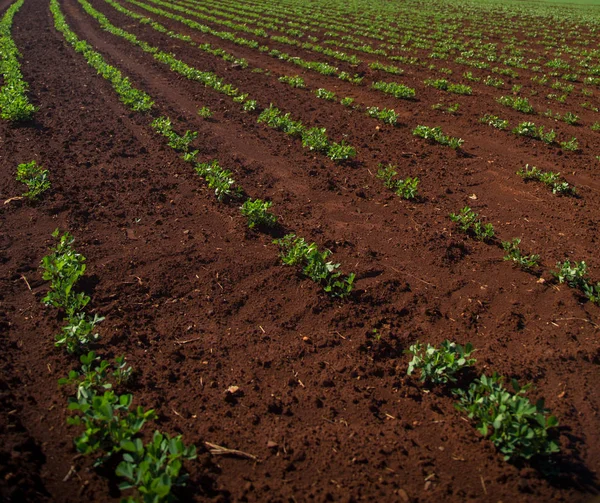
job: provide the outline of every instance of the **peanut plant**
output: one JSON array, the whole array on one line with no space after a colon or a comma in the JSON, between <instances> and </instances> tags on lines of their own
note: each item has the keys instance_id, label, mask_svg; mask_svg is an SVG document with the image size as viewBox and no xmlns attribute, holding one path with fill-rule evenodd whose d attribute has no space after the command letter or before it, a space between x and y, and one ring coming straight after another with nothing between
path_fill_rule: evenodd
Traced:
<instances>
[{"instance_id":1,"label":"peanut plant","mask_svg":"<svg viewBox=\"0 0 600 503\"><path fill-rule=\"evenodd\" d=\"M561 179L560 173L548 172L544 172L534 166L530 167L528 164L522 169L516 172L517 174L526 181L534 180L542 183L550 188L554 194L569 195L573 196L577 194L577 190L567 182Z\"/></svg>"},{"instance_id":2,"label":"peanut plant","mask_svg":"<svg viewBox=\"0 0 600 503\"><path fill-rule=\"evenodd\" d=\"M448 146L455 150L460 148L464 142L462 139L445 135L440 127L431 127L422 125L418 125L413 131L413 135L419 137L423 138L431 142L436 142L442 145Z\"/></svg>"},{"instance_id":3,"label":"peanut plant","mask_svg":"<svg viewBox=\"0 0 600 503\"><path fill-rule=\"evenodd\" d=\"M260 199L247 199L243 204L240 210L243 216L245 216L247 220L249 228L260 227L268 227L266 228L274 227L277 223L277 217L268 211L272 207L272 202L267 201L263 201Z\"/></svg>"},{"instance_id":4,"label":"peanut plant","mask_svg":"<svg viewBox=\"0 0 600 503\"><path fill-rule=\"evenodd\" d=\"M330 250L319 251L316 243L308 244L304 239L293 234L289 234L273 242L281 247L281 259L284 264L294 266L301 266L303 274L322 286L325 292L334 297L345 298L352 292L355 276L354 272L345 277L337 270L341 264L334 264L327 260L331 254Z\"/></svg>"},{"instance_id":5,"label":"peanut plant","mask_svg":"<svg viewBox=\"0 0 600 503\"><path fill-rule=\"evenodd\" d=\"M520 238L515 238L511 241L506 241L502 242L502 246L505 252L504 261L511 261L526 271L530 271L539 265L540 256L536 254L526 255L523 254L519 247L521 240Z\"/></svg>"},{"instance_id":6,"label":"peanut plant","mask_svg":"<svg viewBox=\"0 0 600 503\"><path fill-rule=\"evenodd\" d=\"M494 236L495 232L492 224L482 224L481 220L478 219L478 214L466 205L458 214L452 213L449 216L452 221L458 224L460 230L465 233L470 233L477 239L481 241L490 241Z\"/></svg>"},{"instance_id":7,"label":"peanut plant","mask_svg":"<svg viewBox=\"0 0 600 503\"><path fill-rule=\"evenodd\" d=\"M42 168L42 166L38 166L35 160L33 160L27 163L22 163L18 165L16 179L17 181L25 184L29 190L22 195L31 200L35 200L44 192L50 188L50 182L48 179L48 170Z\"/></svg>"},{"instance_id":8,"label":"peanut plant","mask_svg":"<svg viewBox=\"0 0 600 503\"><path fill-rule=\"evenodd\" d=\"M557 265L558 271L551 271L552 275L561 283L567 283L570 287L580 289L587 299L596 304L600 304L600 281L594 285L588 278L587 273L587 265L584 261L576 262L572 265L569 260L562 263L558 261Z\"/></svg>"},{"instance_id":9,"label":"peanut plant","mask_svg":"<svg viewBox=\"0 0 600 503\"><path fill-rule=\"evenodd\" d=\"M503 386L503 378L495 373L489 377L484 374L473 382L467 390L458 389L454 391L459 398L456 408L460 411L466 413L469 418L475 420L478 431L485 437L490 439L507 460L514 460L518 458L529 459L537 455L546 456L559 452L559 444L551 436L552 430L558 426L558 421L555 416L549 415L542 398L533 404L524 396L531 385L520 387L516 381L512 381L513 393Z\"/></svg>"},{"instance_id":10,"label":"peanut plant","mask_svg":"<svg viewBox=\"0 0 600 503\"><path fill-rule=\"evenodd\" d=\"M83 310L90 301L90 297L83 292L76 292L74 288L76 283L83 275L86 269L85 258L74 250L72 246L74 239L68 232L59 237L60 232L57 228L51 235L55 238L59 238L58 243L47 256L43 257L41 265L43 279L51 282L50 289L42 301L46 305L52 306L64 310L66 317L66 324L62 329L60 334L56 336L56 347L64 346L69 353L74 353L82 351L92 342L98 339L98 335L94 330L96 325L105 318L95 315L91 319Z\"/></svg>"},{"instance_id":11,"label":"peanut plant","mask_svg":"<svg viewBox=\"0 0 600 503\"><path fill-rule=\"evenodd\" d=\"M380 169L378 171L376 176L383 181L385 187L393 191L399 196L409 200L417 198L417 188L420 180L416 177L412 178L408 177L403 180L395 178L397 174L395 165L389 164L386 166L380 165Z\"/></svg>"},{"instance_id":12,"label":"peanut plant","mask_svg":"<svg viewBox=\"0 0 600 503\"><path fill-rule=\"evenodd\" d=\"M413 356L406 373L410 375L417 369L420 373L420 378L421 382L428 382L432 384L444 384L456 382L456 376L461 370L474 364L476 360L470 357L474 351L473 346L468 342L464 347L446 339L438 349L428 343L426 347L417 342L404 352Z\"/></svg>"}]
</instances>

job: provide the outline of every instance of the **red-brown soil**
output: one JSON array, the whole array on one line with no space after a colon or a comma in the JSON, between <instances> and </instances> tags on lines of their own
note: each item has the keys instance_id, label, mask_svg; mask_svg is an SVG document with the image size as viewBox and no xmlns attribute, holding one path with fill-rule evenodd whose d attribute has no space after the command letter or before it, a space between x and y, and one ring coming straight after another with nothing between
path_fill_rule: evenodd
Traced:
<instances>
[{"instance_id":1,"label":"red-brown soil","mask_svg":"<svg viewBox=\"0 0 600 503\"><path fill-rule=\"evenodd\" d=\"M599 307L586 301L573 289L552 283L549 272L559 259L585 260L594 278L600 279L597 233L600 210L600 176L592 154L600 154L599 134L539 117L566 137L577 133L583 152L570 153L477 124L476 118L493 110L515 123L525 118L496 104L488 87L477 87L472 97L460 97L461 113L453 118L430 109L444 94L421 84L425 75L407 73L402 81L417 88L418 101L404 103L368 89L307 73L306 83L400 112L403 125L393 128L278 82L275 77L241 69L143 27L97 0L92 3L116 24L202 70L213 70L264 105L272 102L306 124L324 125L333 140L345 139L359 150L356 162L339 165L303 150L299 142L261 124L215 92L179 77L127 42L101 30L74 0L60 2L71 27L156 100L155 115L170 115L181 129L197 130L201 160L218 158L250 196L271 200L284 228L332 250L344 272L357 272L356 290L348 301L334 301L294 269L281 264L271 236L248 230L236 204L220 204L200 179L149 127L151 117L127 111L111 88L57 33L46 2L27 0L14 21L13 37L23 55L22 70L38 110L33 123L20 126L0 123L1 152L0 197L3 201L24 191L13 178L17 164L35 159L50 171L52 190L37 204L14 200L0 208L0 499L7 501L119 501L115 477L91 468L91 460L77 456L72 441L79 431L66 425L67 392L56 384L78 362L53 346L62 319L39 302L48 288L37 267L53 241L49 236L56 227L71 232L88 265L83 287L91 296L91 310L105 316L96 350L106 358L124 354L137 372L134 401L159 413L155 426L199 446L199 459L185 465L192 475L182 501L469 501L589 501L597 491L600 465ZM438 344L446 338L477 347L477 373L495 371L535 385L531 398L543 397L560 422L561 454L555 458L556 475L546 477L536 464L509 464L454 408L450 393L426 389L406 373L408 357L402 352L417 340ZM504 261L500 245L479 243L457 232L447 215L468 204L494 225L501 240L521 237L524 250L542 255L542 280ZM579 189L580 198L559 197L514 175L526 163L561 172ZM374 176L379 163L395 163L401 176L419 176L422 198L415 204L392 195ZM164 25L243 56L253 64L284 74L284 64L162 19ZM416 124L441 125L445 132L465 138L464 154L414 138L410 132ZM205 441L253 454L258 460L211 456ZM195 111L205 105L215 112L212 120L199 119ZM240 387L234 400L226 392L230 386Z\"/></svg>"}]
</instances>

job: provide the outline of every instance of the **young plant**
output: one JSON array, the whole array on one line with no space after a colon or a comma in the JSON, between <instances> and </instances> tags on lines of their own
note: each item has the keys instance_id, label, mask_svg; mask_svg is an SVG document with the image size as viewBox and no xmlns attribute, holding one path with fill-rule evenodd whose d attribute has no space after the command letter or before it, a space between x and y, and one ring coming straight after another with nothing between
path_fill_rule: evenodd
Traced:
<instances>
[{"instance_id":1,"label":"young plant","mask_svg":"<svg viewBox=\"0 0 600 503\"><path fill-rule=\"evenodd\" d=\"M301 266L303 274L322 286L324 291L335 297L343 298L348 296L352 290L355 277L354 272L345 277L337 270L341 264L334 264L327 260L331 254L331 250L319 251L316 243L309 244L302 238L297 237L293 234L289 234L273 242L281 247L281 258L284 264L294 266L294 265Z\"/></svg>"},{"instance_id":2,"label":"young plant","mask_svg":"<svg viewBox=\"0 0 600 503\"><path fill-rule=\"evenodd\" d=\"M570 287L580 289L587 299L596 304L600 304L600 282L598 282L594 285L587 277L587 264L583 261L579 262L575 262L573 266L571 264L568 260L563 263L557 262L558 271L551 271L552 274L558 279L559 283L567 283Z\"/></svg>"},{"instance_id":3,"label":"young plant","mask_svg":"<svg viewBox=\"0 0 600 503\"><path fill-rule=\"evenodd\" d=\"M556 133L552 130L547 133L544 133L544 127L542 126L536 127L533 122L523 122L513 129L513 133L520 136L525 136L543 141L544 143L551 144L553 143L556 137Z\"/></svg>"},{"instance_id":4,"label":"young plant","mask_svg":"<svg viewBox=\"0 0 600 503\"><path fill-rule=\"evenodd\" d=\"M560 145L563 150L572 151L576 151L579 149L579 145L577 139L573 136L570 140L562 142L560 142Z\"/></svg>"},{"instance_id":5,"label":"young plant","mask_svg":"<svg viewBox=\"0 0 600 503\"><path fill-rule=\"evenodd\" d=\"M279 77L279 81L287 84L295 88L305 88L305 82L303 78L297 75L295 76L285 76Z\"/></svg>"},{"instance_id":6,"label":"young plant","mask_svg":"<svg viewBox=\"0 0 600 503\"><path fill-rule=\"evenodd\" d=\"M476 427L483 436L489 438L504 456L505 460L514 460L518 458L529 459L536 455L547 456L559 452L559 444L551 438L552 430L558 426L558 421L555 416L549 415L542 398L533 404L524 396L531 385L520 387L516 381L512 380L513 393L509 391L502 385L503 378L495 373L490 377L484 375L474 381L467 390L458 389L454 391L459 398L456 408L476 421Z\"/></svg>"},{"instance_id":7,"label":"young plant","mask_svg":"<svg viewBox=\"0 0 600 503\"><path fill-rule=\"evenodd\" d=\"M469 342L464 346L445 340L438 349L428 343L425 348L418 342L404 352L413 356L409 364L406 375L410 375L416 370L420 371L420 381L434 384L456 383L456 376L461 370L474 364L476 360L470 357L474 351L473 347Z\"/></svg>"},{"instance_id":8,"label":"young plant","mask_svg":"<svg viewBox=\"0 0 600 503\"><path fill-rule=\"evenodd\" d=\"M501 96L497 101L501 104L508 107L512 108L523 113L529 114L533 114L535 111L533 107L526 98L521 97L505 96Z\"/></svg>"},{"instance_id":9,"label":"young plant","mask_svg":"<svg viewBox=\"0 0 600 503\"><path fill-rule=\"evenodd\" d=\"M35 160L33 160L28 163L22 163L18 165L17 170L16 181L26 184L29 190L22 195L31 200L35 200L44 192L50 188L50 182L48 179L48 171L41 166L38 166Z\"/></svg>"},{"instance_id":10,"label":"young plant","mask_svg":"<svg viewBox=\"0 0 600 503\"><path fill-rule=\"evenodd\" d=\"M397 174L395 165L389 164L386 166L380 165L380 169L378 171L376 176L383 181L385 187L395 192L399 196L409 200L416 198L419 181L417 177L412 178L408 177L403 180L394 178Z\"/></svg>"},{"instance_id":11,"label":"young plant","mask_svg":"<svg viewBox=\"0 0 600 503\"><path fill-rule=\"evenodd\" d=\"M522 170L517 171L517 175L521 177L526 181L533 180L541 182L550 188L554 194L576 195L577 193L576 188L572 186L567 182L562 180L559 173L549 172L543 172L535 166L531 167L527 164Z\"/></svg>"},{"instance_id":12,"label":"young plant","mask_svg":"<svg viewBox=\"0 0 600 503\"><path fill-rule=\"evenodd\" d=\"M343 140L340 144L333 142L329 147L327 153L328 157L335 162L344 161L352 158L356 156L356 149L350 145L345 144Z\"/></svg>"},{"instance_id":13,"label":"young plant","mask_svg":"<svg viewBox=\"0 0 600 503\"><path fill-rule=\"evenodd\" d=\"M138 438L123 442L123 459L116 468L116 475L126 480L118 485L121 491L134 488L143 496L143 502L156 502L173 500L169 497L173 486L184 486L188 478L188 473L180 474L184 460L192 460L197 457L195 446L185 447L181 435L172 438L165 434L155 431L151 441L146 445Z\"/></svg>"},{"instance_id":14,"label":"young plant","mask_svg":"<svg viewBox=\"0 0 600 503\"><path fill-rule=\"evenodd\" d=\"M482 123L493 127L497 129L503 130L507 129L509 125L509 121L501 118L497 116L490 114L486 114L478 120Z\"/></svg>"},{"instance_id":15,"label":"young plant","mask_svg":"<svg viewBox=\"0 0 600 503\"><path fill-rule=\"evenodd\" d=\"M260 199L247 199L243 204L240 210L243 216L247 218L249 228L260 227L274 227L277 223L277 217L268 211L272 206L272 202L267 201L263 201Z\"/></svg>"},{"instance_id":16,"label":"young plant","mask_svg":"<svg viewBox=\"0 0 600 503\"><path fill-rule=\"evenodd\" d=\"M397 98L402 99L413 99L415 95L415 90L404 85L398 83L392 82L386 83L388 82L379 81L381 82L375 82L371 85L373 89L379 90L392 95Z\"/></svg>"},{"instance_id":17,"label":"young plant","mask_svg":"<svg viewBox=\"0 0 600 503\"><path fill-rule=\"evenodd\" d=\"M218 160L213 160L207 163L197 163L195 169L198 174L205 179L210 189L214 189L216 197L219 201L223 201L227 197L236 197L239 193L239 189L235 189L235 181L232 176L231 172L220 167Z\"/></svg>"},{"instance_id":18,"label":"young plant","mask_svg":"<svg viewBox=\"0 0 600 503\"><path fill-rule=\"evenodd\" d=\"M367 110L367 114L371 117L377 118L386 124L392 125L393 126L397 125L397 120L398 116L394 110L385 108L380 110L379 107L368 107Z\"/></svg>"},{"instance_id":19,"label":"young plant","mask_svg":"<svg viewBox=\"0 0 600 503\"><path fill-rule=\"evenodd\" d=\"M51 282L49 291L42 301L44 304L63 309L69 318L80 312L88 303L91 298L83 292L74 292L75 283L83 276L86 269L85 257L75 251L72 247L74 239L68 232L59 237L60 232L57 228L51 235L55 238L59 238L58 243L47 256L43 257L41 265L43 279Z\"/></svg>"},{"instance_id":20,"label":"young plant","mask_svg":"<svg viewBox=\"0 0 600 503\"><path fill-rule=\"evenodd\" d=\"M492 224L482 224L478 218L478 214L466 205L458 214L452 213L449 216L452 221L458 224L460 230L465 233L472 233L475 238L481 241L490 241L494 236L495 232Z\"/></svg>"},{"instance_id":21,"label":"young plant","mask_svg":"<svg viewBox=\"0 0 600 503\"><path fill-rule=\"evenodd\" d=\"M522 239L515 238L511 241L506 241L502 242L502 247L506 253L504 257L505 261L511 260L512 261L524 270L529 271L537 267L538 268L540 256L536 254L527 255L523 255L519 247Z\"/></svg>"},{"instance_id":22,"label":"young plant","mask_svg":"<svg viewBox=\"0 0 600 503\"><path fill-rule=\"evenodd\" d=\"M213 115L212 111L206 106L204 106L198 110L198 115L203 118L206 119L208 119L212 117Z\"/></svg>"},{"instance_id":23,"label":"young plant","mask_svg":"<svg viewBox=\"0 0 600 503\"><path fill-rule=\"evenodd\" d=\"M318 88L315 92L316 96L321 99L323 99L329 101L334 101L336 100L336 96L334 92L326 90L327 89L322 88Z\"/></svg>"},{"instance_id":24,"label":"young plant","mask_svg":"<svg viewBox=\"0 0 600 503\"><path fill-rule=\"evenodd\" d=\"M426 139L426 140L436 142L442 145L448 146L456 150L460 148L464 142L462 139L445 135L440 127L431 127L422 125L418 125L413 131L413 135Z\"/></svg>"},{"instance_id":25,"label":"young plant","mask_svg":"<svg viewBox=\"0 0 600 503\"><path fill-rule=\"evenodd\" d=\"M343 106L350 107L354 103L355 99L350 97L345 97L341 99L340 102Z\"/></svg>"}]
</instances>

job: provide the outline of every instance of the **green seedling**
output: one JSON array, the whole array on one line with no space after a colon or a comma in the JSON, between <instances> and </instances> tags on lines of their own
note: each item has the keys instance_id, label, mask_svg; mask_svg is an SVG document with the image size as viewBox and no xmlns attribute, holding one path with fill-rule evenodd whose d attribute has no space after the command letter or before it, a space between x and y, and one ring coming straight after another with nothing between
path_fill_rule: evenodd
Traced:
<instances>
[{"instance_id":1,"label":"green seedling","mask_svg":"<svg viewBox=\"0 0 600 503\"><path fill-rule=\"evenodd\" d=\"M448 146L456 150L460 148L464 142L462 139L445 135L440 127L431 127L422 125L418 125L413 131L413 135L420 137L432 142L436 142L442 145Z\"/></svg>"},{"instance_id":2,"label":"green seedling","mask_svg":"<svg viewBox=\"0 0 600 503\"><path fill-rule=\"evenodd\" d=\"M495 235L494 229L492 224L482 224L478 218L478 214L466 205L458 214L452 213L449 216L452 221L458 224L460 230L465 233L472 233L475 238L481 241L490 241Z\"/></svg>"},{"instance_id":3,"label":"green seedling","mask_svg":"<svg viewBox=\"0 0 600 503\"><path fill-rule=\"evenodd\" d=\"M516 381L512 380L513 393L509 391L502 385L503 378L494 373L490 378L484 375L474 381L467 390L457 389L453 391L459 396L459 402L455 405L458 410L467 414L469 418L475 420L477 429L484 437L488 437L503 455L506 460L514 460L520 458L529 459L535 456L547 456L560 452L559 444L551 438L551 433L559 424L555 416L549 415L542 398L533 404L524 396L531 385L520 387Z\"/></svg>"},{"instance_id":4,"label":"green seedling","mask_svg":"<svg viewBox=\"0 0 600 503\"><path fill-rule=\"evenodd\" d=\"M507 129L509 125L509 121L501 118L497 116L491 114L487 114L482 117L478 120L482 123L493 127L497 129L503 130Z\"/></svg>"},{"instance_id":5,"label":"green seedling","mask_svg":"<svg viewBox=\"0 0 600 503\"><path fill-rule=\"evenodd\" d=\"M17 181L25 184L29 190L22 195L31 200L35 200L44 192L50 188L50 182L48 179L48 170L42 168L42 166L38 166L35 160L33 160L27 163L22 163L18 165L16 179Z\"/></svg>"},{"instance_id":6,"label":"green seedling","mask_svg":"<svg viewBox=\"0 0 600 503\"><path fill-rule=\"evenodd\" d=\"M266 228L274 227L277 223L277 217L268 211L272 206L272 202L267 201L263 201L260 199L247 199L243 204L240 210L243 216L247 217L248 226L249 228L260 227L268 227Z\"/></svg>"},{"instance_id":7,"label":"green seedling","mask_svg":"<svg viewBox=\"0 0 600 503\"><path fill-rule=\"evenodd\" d=\"M330 250L319 251L316 243L309 244L302 238L297 237L293 234L289 234L273 242L281 247L281 259L284 264L294 266L301 266L303 274L322 286L325 292L334 297L338 297L342 298L346 297L351 293L355 277L354 272L345 277L337 270L341 264L334 264L327 260L331 254Z\"/></svg>"},{"instance_id":8,"label":"green seedling","mask_svg":"<svg viewBox=\"0 0 600 503\"><path fill-rule=\"evenodd\" d=\"M326 90L327 89L322 88L318 88L315 92L315 94L318 98L323 99L329 101L334 101L336 100L336 96L334 92Z\"/></svg>"},{"instance_id":9,"label":"green seedling","mask_svg":"<svg viewBox=\"0 0 600 503\"><path fill-rule=\"evenodd\" d=\"M420 373L420 378L421 382L427 382L431 384L440 384L455 383L457 374L464 369L474 364L476 360L470 357L474 351L473 347L469 342L464 346L445 340L438 349L428 343L426 347L417 342L404 352L413 356L406 373L410 375L417 369Z\"/></svg>"},{"instance_id":10,"label":"green seedling","mask_svg":"<svg viewBox=\"0 0 600 503\"><path fill-rule=\"evenodd\" d=\"M537 267L538 268L540 256L536 254L527 255L523 255L519 247L522 239L515 238L511 241L506 241L502 242L502 246L505 252L504 260L507 261L509 260L513 262L523 269L529 271Z\"/></svg>"},{"instance_id":11,"label":"green seedling","mask_svg":"<svg viewBox=\"0 0 600 503\"><path fill-rule=\"evenodd\" d=\"M206 119L212 118L213 114L210 109L206 106L204 106L198 110L198 115L203 118Z\"/></svg>"},{"instance_id":12,"label":"green seedling","mask_svg":"<svg viewBox=\"0 0 600 503\"><path fill-rule=\"evenodd\" d=\"M397 174L395 165L389 164L385 167L380 164L380 168L378 171L376 176L383 181L385 187L393 191L399 196L409 200L417 197L417 188L420 181L417 177L412 178L408 177L402 180L395 178Z\"/></svg>"}]
</instances>

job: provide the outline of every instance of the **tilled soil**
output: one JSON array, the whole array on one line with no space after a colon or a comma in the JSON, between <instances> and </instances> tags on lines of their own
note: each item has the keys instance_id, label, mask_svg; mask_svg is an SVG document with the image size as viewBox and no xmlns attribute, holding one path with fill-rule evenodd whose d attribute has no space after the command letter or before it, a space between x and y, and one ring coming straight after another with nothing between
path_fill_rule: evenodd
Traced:
<instances>
[{"instance_id":1,"label":"tilled soil","mask_svg":"<svg viewBox=\"0 0 600 503\"><path fill-rule=\"evenodd\" d=\"M247 58L251 65L273 70L273 76L242 69L144 27L98 0L91 3L115 24L200 69L214 71L265 106L270 102L307 124L323 126L334 141L344 139L358 149L357 161L339 165L301 148L301 143L265 126L214 91L181 78L126 41L104 32L75 0L60 2L70 27L156 101L154 116L169 115L179 128L197 131L201 160L218 158L250 196L271 200L282 225L273 235L248 230L235 202L220 204L200 179L149 127L151 117L126 110L112 89L56 32L47 2L27 0L15 18L13 37L23 56L22 70L38 110L32 123L18 126L0 123L1 154L0 191L2 201L23 192L13 176L18 163L35 159L49 170L53 189L36 204L16 199L0 208L0 338L4 349L0 354L0 497L6 501L119 501L118 482L109 469L98 471L72 447L78 428L66 426L68 390L56 384L78 361L53 346L61 321L59 312L40 303L48 288L38 268L55 228L72 233L88 265L81 287L91 296L90 310L105 317L95 350L107 359L124 353L137 374L131 388L137 404L156 409L159 418L152 426L198 445L199 459L185 463L191 478L180 497L184 501L362 501L589 501L596 492L600 465L599 393L599 307L585 301L575 290L554 283L549 272L559 259L584 260L600 278L597 244L600 179L592 154L600 152L598 134L568 124L553 126L561 136L577 135L583 151L572 153L477 124L476 117L501 110L488 87L476 87L473 96L456 98L463 105L457 117L430 110L443 94L422 84L425 75L408 73L399 80L417 88L417 101L401 102L370 89L370 82L381 78L375 71L361 88L310 72L305 81L372 106L396 108L403 124L394 128L276 81L285 64L160 18L167 27ZM417 340L438 344L446 338L477 347L476 373L493 372L534 384L531 399L543 398L560 421L560 451L549 475L539 463L509 464L455 409L452 394L446 389L428 389L405 373L409 357L402 352ZM332 250L343 271L357 273L356 289L347 301L331 300L319 287L280 262L273 238L291 231ZM499 239L488 245L459 233L447 216L468 204L495 227ZM514 174L527 163L560 172L579 189L579 198L561 197ZM395 197L375 176L379 163L395 163L401 176L419 176L421 197L414 203ZM504 261L500 241L522 236L522 248L543 257L540 274L529 274ZM428 143L410 134L416 124L441 125L445 132L466 139L462 153ZM205 441L241 451L253 457L220 457L209 454ZM524 119L519 113L502 108L502 116L515 123ZM195 114L202 105L214 111L213 119L203 120Z\"/></svg>"}]
</instances>

